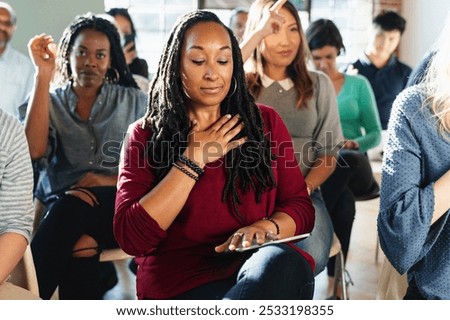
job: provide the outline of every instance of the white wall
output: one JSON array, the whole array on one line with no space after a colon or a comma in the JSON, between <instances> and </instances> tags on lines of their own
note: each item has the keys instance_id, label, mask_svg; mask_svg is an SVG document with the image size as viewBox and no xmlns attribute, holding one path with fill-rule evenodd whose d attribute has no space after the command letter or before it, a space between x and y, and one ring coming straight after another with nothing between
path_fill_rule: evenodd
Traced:
<instances>
[{"instance_id":1,"label":"white wall","mask_svg":"<svg viewBox=\"0 0 450 320\"><path fill-rule=\"evenodd\" d=\"M27 50L27 42L34 36L41 33L46 33L53 36L55 42L59 42L60 38L65 27L73 20L76 15L85 13L90 11L96 13L104 12L104 0L11 0L6 0L15 10L18 18L17 29L11 43L16 49L28 55Z\"/></svg>"},{"instance_id":2,"label":"white wall","mask_svg":"<svg viewBox=\"0 0 450 320\"><path fill-rule=\"evenodd\" d=\"M402 15L407 21L406 29L401 42L400 49L400 60L413 67L418 64L420 60L427 50L433 45L443 26L450 8L450 0L403 0L402 7Z\"/></svg>"}]
</instances>

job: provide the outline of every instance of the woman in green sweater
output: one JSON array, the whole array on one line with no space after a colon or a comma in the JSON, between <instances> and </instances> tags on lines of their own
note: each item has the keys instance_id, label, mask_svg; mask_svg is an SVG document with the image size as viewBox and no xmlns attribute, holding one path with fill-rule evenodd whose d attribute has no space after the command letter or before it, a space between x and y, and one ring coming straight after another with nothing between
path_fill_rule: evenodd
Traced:
<instances>
[{"instance_id":1,"label":"woman in green sweater","mask_svg":"<svg viewBox=\"0 0 450 320\"><path fill-rule=\"evenodd\" d=\"M315 68L327 74L332 81L337 97L340 119L345 141L342 149L339 153L338 165L333 173L322 186L323 196L332 220L335 232L339 238L346 258L348 252L352 227L355 214L355 198L366 197L379 191L378 185L374 179L369 161L366 154L367 150L375 147L381 142L381 126L373 91L367 79L359 75L349 75L341 73L337 70L336 58L345 48L339 30L331 20L321 19L313 22L305 32L312 55ZM328 264L329 286L333 289L334 282L333 275L335 259L331 258Z\"/></svg>"}]
</instances>

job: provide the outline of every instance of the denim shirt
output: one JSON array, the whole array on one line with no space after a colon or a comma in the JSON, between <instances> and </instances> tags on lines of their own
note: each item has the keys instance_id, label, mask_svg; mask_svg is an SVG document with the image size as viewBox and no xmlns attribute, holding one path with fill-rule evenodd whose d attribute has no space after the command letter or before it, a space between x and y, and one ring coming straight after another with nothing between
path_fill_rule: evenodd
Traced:
<instances>
[{"instance_id":1,"label":"denim shirt","mask_svg":"<svg viewBox=\"0 0 450 320\"><path fill-rule=\"evenodd\" d=\"M449 247L450 231L450 209L431 226L431 221L434 209L434 182L450 169L450 141L446 140L438 132L435 118L427 105L423 106L425 95L417 85L403 91L395 101L388 129L388 139L383 160L380 211L378 218L378 230L381 246L388 259L400 274L407 272L409 281L414 280L421 294L428 299L450 299L450 251Z\"/></svg>"},{"instance_id":2,"label":"denim shirt","mask_svg":"<svg viewBox=\"0 0 450 320\"><path fill-rule=\"evenodd\" d=\"M50 121L48 145L46 155L41 163L46 167L41 172L36 192L36 196L42 201L46 202L50 196L67 189L81 179L86 173L91 172L106 175L117 175L121 144L129 125L144 115L147 101L147 95L139 89L108 84L103 85L92 108L90 116L86 122L76 113L77 97L71 87L71 83L53 90L50 94Z\"/></svg>"}]
</instances>

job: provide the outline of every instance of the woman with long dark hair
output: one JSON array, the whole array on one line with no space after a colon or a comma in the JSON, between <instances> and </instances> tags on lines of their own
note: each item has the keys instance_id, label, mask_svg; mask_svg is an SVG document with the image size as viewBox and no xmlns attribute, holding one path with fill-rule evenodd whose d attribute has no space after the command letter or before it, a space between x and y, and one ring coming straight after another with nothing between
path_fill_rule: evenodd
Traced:
<instances>
[{"instance_id":1,"label":"woman with long dark hair","mask_svg":"<svg viewBox=\"0 0 450 320\"><path fill-rule=\"evenodd\" d=\"M181 16L168 38L154 79L150 88L148 110L145 116L130 127L120 169L114 226L116 238L124 251L135 256L138 265L137 278L137 293L139 299L312 299L314 283L312 273L313 261L309 255L290 244L266 245L255 251L239 252L252 244L309 232L314 224L314 210L306 191L306 186L294 156L290 137L282 121L273 109L256 104L246 86L241 54L238 43L231 31L211 12L197 11Z\"/></svg>"},{"instance_id":2,"label":"woman with long dark hair","mask_svg":"<svg viewBox=\"0 0 450 320\"><path fill-rule=\"evenodd\" d=\"M28 106L25 128L32 158L43 164L36 192L36 201L43 204L47 211L44 218L37 217L38 226L31 244L42 299L49 299L59 285L59 299L101 299L99 264L99 254L103 248L117 247L112 230L120 145L129 124L142 116L145 110L146 95L139 90L126 65L116 27L106 20L91 14L79 16L65 29L57 53L52 37L42 33L29 41L29 53L36 67L35 87ZM55 87L51 88L52 77L55 72Z\"/></svg>"}]
</instances>

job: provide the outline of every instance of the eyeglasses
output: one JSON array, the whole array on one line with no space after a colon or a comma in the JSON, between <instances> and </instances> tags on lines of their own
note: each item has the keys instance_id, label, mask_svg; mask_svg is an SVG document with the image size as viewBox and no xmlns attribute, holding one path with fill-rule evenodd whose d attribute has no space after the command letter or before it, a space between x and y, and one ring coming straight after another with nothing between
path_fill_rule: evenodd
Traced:
<instances>
[{"instance_id":1,"label":"eyeglasses","mask_svg":"<svg viewBox=\"0 0 450 320\"><path fill-rule=\"evenodd\" d=\"M13 27L14 25L14 23L10 20L0 20L0 25L4 26L5 27Z\"/></svg>"}]
</instances>

